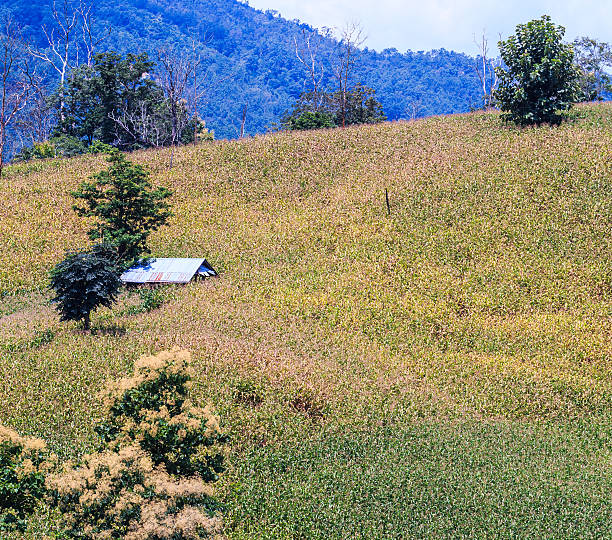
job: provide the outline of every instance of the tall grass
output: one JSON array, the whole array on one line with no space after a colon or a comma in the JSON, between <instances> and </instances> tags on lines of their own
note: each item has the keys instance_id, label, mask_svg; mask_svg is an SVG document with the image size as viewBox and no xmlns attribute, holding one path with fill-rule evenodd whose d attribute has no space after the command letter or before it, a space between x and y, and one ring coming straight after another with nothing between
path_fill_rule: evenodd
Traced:
<instances>
[{"instance_id":1,"label":"tall grass","mask_svg":"<svg viewBox=\"0 0 612 540\"><path fill-rule=\"evenodd\" d=\"M0 187L0 420L26 434L47 437L58 451L70 456L88 449L99 408L95 395L109 378L123 375L138 355L176 346L192 350L199 400L211 399L233 437L233 469L226 477L228 530L237 537L304 537L324 530L320 517L346 508L346 529L329 528L332 537L362 527L372 537L385 536L373 511L351 509L351 500L363 501L392 475L383 513L394 535L405 526L416 535L452 535L455 515L469 515L471 505L487 500L493 511L479 510L461 531L494 534L499 522L516 520L518 533L546 534L547 528L577 519L585 536L603 531L598 520L590 529L580 515L602 515L602 499L587 494L610 485L610 429L597 430L598 436L574 436L575 430L611 425L612 273L610 268L612 216L612 106L581 106L572 121L562 126L521 129L502 126L496 114L473 114L312 133L286 133L179 149L170 170L168 151L145 151L129 157L149 167L154 184L172 187L175 215L168 226L150 237L155 256L207 257L221 277L180 288L155 310L104 309L94 317L95 336L85 335L72 325L59 324L45 297L46 273L67 248L84 245L88 224L73 215L69 191L106 164L100 156L50 162L28 170L9 172ZM435 483L453 482L457 510L424 512L438 495L424 496L415 508L399 495L417 477L404 466L421 447L426 455L418 469ZM322 459L334 444L362 444L360 467L380 471L360 478L343 457L333 477L334 464ZM300 460L310 472L293 475L276 469L275 460ZM435 459L435 441L440 438L461 469ZM529 485L544 490L528 522L521 516L530 509ZM537 466L528 466L519 454L525 436ZM519 470L516 489L503 477L509 466ZM327 489L339 492L338 499L312 498ZM279 504L282 493L296 493L296 503ZM450 428L459 421L476 426L463 433ZM472 460L491 460L491 467L472 468ZM528 434L545 425L542 443ZM567 460L564 453L575 441L579 448ZM588 482L581 484L584 464L591 470ZM583 511L570 499L577 488ZM549 520L544 514L555 511L567 517ZM411 436L413 428L423 437L422 447ZM564 470L560 485L554 479L558 467ZM387 215L385 189L389 191L391 214ZM322 503L337 508L321 514ZM303 507L304 521L292 521Z\"/></svg>"}]
</instances>

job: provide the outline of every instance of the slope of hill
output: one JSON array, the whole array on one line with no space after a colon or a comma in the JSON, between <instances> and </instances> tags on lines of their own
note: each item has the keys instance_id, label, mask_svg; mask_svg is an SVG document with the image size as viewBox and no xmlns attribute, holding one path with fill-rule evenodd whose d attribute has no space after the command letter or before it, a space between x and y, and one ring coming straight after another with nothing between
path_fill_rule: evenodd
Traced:
<instances>
[{"instance_id":1,"label":"slope of hill","mask_svg":"<svg viewBox=\"0 0 612 540\"><path fill-rule=\"evenodd\" d=\"M310 33L313 29L297 21L287 21L270 12L263 13L235 0L207 0L162 2L154 0L98 0L95 4L98 29L109 26L113 28L112 35L102 43L102 49L113 49L122 52L152 52L166 41L187 44L194 37L205 60L200 75L201 81L207 72L210 85L202 112L209 127L213 128L220 139L238 137L243 106L248 103L247 133L261 133L278 121L282 115L294 102L304 88L304 71L295 57L293 37L299 37L302 29ZM408 52L404 54L391 50L380 53L367 50L360 52L357 62L355 79L375 89L390 120L410 117L415 113L419 116L463 112L480 103L479 86L473 67L473 59L465 55L443 50L428 52ZM46 45L41 28L43 24L52 27L50 0L34 0L26 4L19 0L4 0L2 8L13 12L17 20L26 27L26 34L42 47ZM332 85L327 59L335 47L334 40L326 40L320 55L328 69L327 82Z\"/></svg>"},{"instance_id":2,"label":"slope of hill","mask_svg":"<svg viewBox=\"0 0 612 540\"><path fill-rule=\"evenodd\" d=\"M612 274L610 269L612 214L612 106L579 106L572 122L557 128L517 129L500 125L498 114L472 114L301 134L280 134L180 148L170 171L168 151L145 151L130 156L150 169L154 183L173 187L175 218L152 238L155 256L206 256L221 276L181 288L163 289L164 305L146 314L127 308L138 299L127 295L115 309L98 312L92 321L98 332L93 337L57 320L45 293L46 273L67 248L86 244L86 224L71 211L70 189L106 164L101 156L11 166L0 189L0 421L24 433L48 438L59 453L72 456L93 443L92 429L99 406L96 393L108 379L123 375L139 354L178 345L192 351L197 371L195 390L198 401L212 401L233 441L228 472L219 488L230 538L544 537L601 538L612 536L610 453L612 446ZM30 535L35 539L50 526L42 514ZM389 191L391 214L386 213L384 190Z\"/></svg>"}]
</instances>

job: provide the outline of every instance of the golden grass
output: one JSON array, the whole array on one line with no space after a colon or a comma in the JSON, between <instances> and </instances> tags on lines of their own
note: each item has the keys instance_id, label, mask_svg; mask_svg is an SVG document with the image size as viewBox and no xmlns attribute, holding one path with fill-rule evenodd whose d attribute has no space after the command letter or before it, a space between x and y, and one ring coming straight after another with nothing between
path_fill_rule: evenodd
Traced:
<instances>
[{"instance_id":1,"label":"golden grass","mask_svg":"<svg viewBox=\"0 0 612 540\"><path fill-rule=\"evenodd\" d=\"M0 187L0 290L2 294L0 328L0 420L69 447L74 440L86 443L98 407L95 394L108 378L120 376L139 354L177 346L193 351L200 394L211 397L239 435L237 444L252 437L274 438L287 427L277 419L300 413L290 408L297 395L323 411L327 421L342 424L454 418L574 418L608 413L611 405L612 311L611 231L612 225L612 105L579 107L576 119L558 128L517 129L500 125L497 114L472 114L309 133L284 133L178 149L173 170L168 169L169 151L140 151L129 158L150 168L153 183L172 187L174 215L169 226L151 236L155 256L206 257L222 276L178 289L160 310L129 317L121 307L95 315L94 326L125 329L91 336L50 317L45 298L32 294L45 287L47 270L61 259L65 248L85 245L88 225L71 211L70 189L105 166L103 157L86 157L9 170ZM262 405L251 411L232 399L232 384L253 380L265 395ZM53 343L27 347L28 339L50 327L54 333ZM386 215L384 188L389 190L392 214ZM25 343L15 352L15 335Z\"/></svg>"}]
</instances>

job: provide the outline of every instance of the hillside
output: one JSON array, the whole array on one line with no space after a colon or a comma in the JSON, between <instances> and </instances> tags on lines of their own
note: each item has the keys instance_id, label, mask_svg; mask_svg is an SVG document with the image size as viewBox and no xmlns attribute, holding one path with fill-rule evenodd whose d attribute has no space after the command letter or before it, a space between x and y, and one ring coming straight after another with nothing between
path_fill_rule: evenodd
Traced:
<instances>
[{"instance_id":1,"label":"hillside","mask_svg":"<svg viewBox=\"0 0 612 540\"><path fill-rule=\"evenodd\" d=\"M154 183L174 188L174 219L152 237L155 256L205 256L221 274L216 279L161 291L165 303L147 314L129 310L139 297L126 295L113 311L103 310L92 318L97 335L86 335L70 324L60 324L45 292L46 273L68 247L84 245L86 225L71 211L70 189L105 166L102 156L38 162L9 167L0 191L0 421L26 434L46 437L62 455L73 455L92 444L92 429L99 406L96 394L108 379L123 375L141 353L179 346L192 350L198 375L194 391L201 402L212 401L232 439L228 471L219 488L230 538L540 537L601 538L612 536L611 494L612 402L612 272L610 268L612 215L612 105L579 106L570 124L519 130L501 125L497 113L478 113L308 133L284 133L178 149L173 170L168 169L169 151L140 151L129 158L148 166ZM30 537L50 528L42 514ZM391 214L387 215L383 190L389 191Z\"/></svg>"},{"instance_id":2,"label":"hillside","mask_svg":"<svg viewBox=\"0 0 612 540\"><path fill-rule=\"evenodd\" d=\"M121 53L146 51L153 54L165 42L183 44L188 47L194 37L203 60L198 79L208 88L201 112L208 126L215 131L217 138L236 138L239 134L243 106L248 103L247 134L262 133L279 120L304 89L304 70L296 59L293 38L314 30L299 21L288 21L269 11L264 13L236 0L179 0L168 3L154 0L100 0L95 3L96 25L99 35L103 35L102 28L112 27L112 34L100 45L100 50L116 50ZM472 58L465 55L443 50L427 52L409 52L363 50L358 55L354 82L361 82L375 89L389 119L410 118L415 112L418 116L464 112L480 104L479 85ZM33 0L26 4L19 0L4 0L0 9L10 11L25 29L25 35L40 47L48 46L41 29L43 24L52 29L50 0ZM320 54L327 72L326 82L333 85L328 59L337 44L329 38L324 43Z\"/></svg>"}]
</instances>

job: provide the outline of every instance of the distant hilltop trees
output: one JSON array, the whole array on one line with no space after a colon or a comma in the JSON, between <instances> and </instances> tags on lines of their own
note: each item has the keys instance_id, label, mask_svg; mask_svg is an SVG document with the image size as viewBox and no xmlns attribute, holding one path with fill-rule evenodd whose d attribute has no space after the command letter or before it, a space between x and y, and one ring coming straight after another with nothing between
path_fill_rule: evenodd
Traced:
<instances>
[{"instance_id":1,"label":"distant hilltop trees","mask_svg":"<svg viewBox=\"0 0 612 540\"><path fill-rule=\"evenodd\" d=\"M295 40L301 41L303 31L314 39L320 32L302 23L284 20L270 12L261 12L234 0L216 0L212 2L177 0L171 3L139 2L135 0L100 0L94 3L89 0L56 0L55 11L51 0L33 0L25 5L21 0L4 0L3 10L11 13L15 22L21 27L24 40L34 49L55 58L45 32L57 42L60 36L54 14L71 23L76 8L84 12L91 35L86 30L87 44L83 39L82 25L83 15L78 12L69 35L70 45L65 72L60 64L59 71L43 60L38 59L37 70L44 92L37 99L48 97L63 80L67 85L70 79L69 73L78 65L93 66L95 54L114 51L124 59L128 53L139 55L146 52L150 60L157 63L151 77L156 76L162 67L157 57L157 51L171 44L185 56L200 60L195 71L197 99L195 104L192 79L184 97L191 113L195 113L218 138L234 138L240 136L244 106L248 105L243 134L250 135L264 132L283 117L303 92L311 90L304 86L304 68L295 55ZM467 111L479 98L477 78L472 68L473 59L466 55L443 50L428 52L401 52L389 49L381 53L360 47L355 53L354 81L374 90L388 118L392 120L406 117ZM326 60L337 52L339 41L329 34L324 34L319 52ZM322 82L324 88L336 90L338 85L330 65ZM43 121L39 124L47 136L37 138L36 143L48 139L50 126ZM30 143L13 134L18 148Z\"/></svg>"},{"instance_id":2,"label":"distant hilltop trees","mask_svg":"<svg viewBox=\"0 0 612 540\"><path fill-rule=\"evenodd\" d=\"M403 54L391 48L380 53L364 48L359 25L346 26L337 40L330 31L319 31L298 22L284 20L271 12L262 13L232 0L221 0L198 7L179 0L170 7L146 5L130 0L101 0L94 5L83 0L33 0L26 10L18 0L6 0L1 30L3 98L0 108L0 174L6 159L69 156L110 146L129 151L141 148L174 146L213 138L212 126L219 137L234 137L263 132L280 123L286 129L306 129L368 123L493 107L534 97L513 95L518 73L507 79L499 75L512 69L511 51L506 49L506 64L493 69L500 59L488 59L484 41L476 61L480 67L474 70L474 58L443 50ZM564 48L563 61L567 74L577 72L578 88L574 96L564 96L561 101L604 99L611 87L607 70L612 64L610 45L584 36ZM557 85L558 73L537 72L548 80L543 86ZM521 114L534 115L532 109Z\"/></svg>"}]
</instances>

